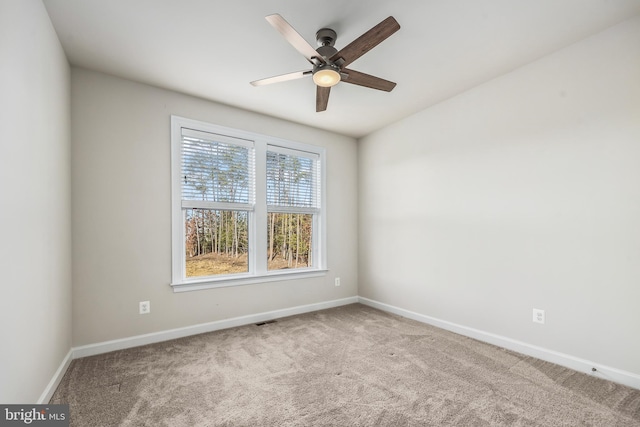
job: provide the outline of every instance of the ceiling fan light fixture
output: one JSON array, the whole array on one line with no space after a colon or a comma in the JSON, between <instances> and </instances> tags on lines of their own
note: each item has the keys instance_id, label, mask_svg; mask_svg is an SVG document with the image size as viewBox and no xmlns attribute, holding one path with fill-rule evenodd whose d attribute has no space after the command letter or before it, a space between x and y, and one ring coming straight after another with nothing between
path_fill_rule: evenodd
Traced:
<instances>
[{"instance_id":1,"label":"ceiling fan light fixture","mask_svg":"<svg viewBox=\"0 0 640 427\"><path fill-rule=\"evenodd\" d=\"M316 85L323 87L331 87L335 85L340 82L341 78L340 73L328 64L318 67L313 73L313 80Z\"/></svg>"}]
</instances>

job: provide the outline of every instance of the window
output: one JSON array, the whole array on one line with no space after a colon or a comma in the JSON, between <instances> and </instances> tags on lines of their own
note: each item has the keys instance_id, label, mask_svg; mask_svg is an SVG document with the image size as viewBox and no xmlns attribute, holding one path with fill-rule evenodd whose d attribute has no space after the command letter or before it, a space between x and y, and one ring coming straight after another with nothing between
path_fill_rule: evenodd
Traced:
<instances>
[{"instance_id":1,"label":"window","mask_svg":"<svg viewBox=\"0 0 640 427\"><path fill-rule=\"evenodd\" d=\"M322 148L172 116L172 285L176 291L244 284L321 274L325 270L323 185L324 179L324 152Z\"/></svg>"},{"instance_id":2,"label":"window","mask_svg":"<svg viewBox=\"0 0 640 427\"><path fill-rule=\"evenodd\" d=\"M317 168L319 164L318 156L311 153L307 153L269 145L266 158L266 178L267 190L266 194L268 215L267 237L268 241L268 270L272 270L313 266L313 240L314 216L318 217L320 196L317 181L314 177L319 176Z\"/></svg>"}]
</instances>

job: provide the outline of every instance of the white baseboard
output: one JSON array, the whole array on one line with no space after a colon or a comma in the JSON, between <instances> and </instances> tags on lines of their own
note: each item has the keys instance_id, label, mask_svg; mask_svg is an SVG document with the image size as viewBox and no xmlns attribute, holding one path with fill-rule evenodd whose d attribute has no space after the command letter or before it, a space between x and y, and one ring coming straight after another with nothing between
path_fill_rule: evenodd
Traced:
<instances>
[{"instance_id":1,"label":"white baseboard","mask_svg":"<svg viewBox=\"0 0 640 427\"><path fill-rule=\"evenodd\" d=\"M61 381L69 366L72 360L73 353L71 349L70 349L55 373L38 400L36 404L47 404L53 395Z\"/></svg>"},{"instance_id":2,"label":"white baseboard","mask_svg":"<svg viewBox=\"0 0 640 427\"><path fill-rule=\"evenodd\" d=\"M359 302L356 296L347 298L294 307L227 319L180 328L98 343L72 348L73 358L74 359L155 343L188 336L256 323L299 314L351 304Z\"/></svg>"},{"instance_id":3,"label":"white baseboard","mask_svg":"<svg viewBox=\"0 0 640 427\"><path fill-rule=\"evenodd\" d=\"M499 335L464 326L407 310L359 296L357 301L365 305L440 328L529 356L559 365L600 378L631 387L640 390L640 375L603 365L587 360L504 337ZM595 373L592 368L596 369Z\"/></svg>"}]
</instances>

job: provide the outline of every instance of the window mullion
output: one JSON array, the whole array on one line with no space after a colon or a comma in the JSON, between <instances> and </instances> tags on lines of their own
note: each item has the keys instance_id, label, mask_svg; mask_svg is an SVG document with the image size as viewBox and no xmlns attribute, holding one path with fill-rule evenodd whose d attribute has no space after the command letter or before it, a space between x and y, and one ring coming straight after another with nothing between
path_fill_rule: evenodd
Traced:
<instances>
[{"instance_id":1,"label":"window mullion","mask_svg":"<svg viewBox=\"0 0 640 427\"><path fill-rule=\"evenodd\" d=\"M252 224L255 228L252 241L250 244L252 259L255 260L254 270L257 275L264 275L267 271L267 228L266 181L264 178L266 175L266 157L267 147L264 141L257 140L255 144L255 194L256 198Z\"/></svg>"},{"instance_id":2,"label":"window mullion","mask_svg":"<svg viewBox=\"0 0 640 427\"><path fill-rule=\"evenodd\" d=\"M253 204L249 203L236 203L216 202L193 200L182 200L181 205L183 209L193 208L200 209L222 210L243 211L249 211L253 210Z\"/></svg>"},{"instance_id":3,"label":"window mullion","mask_svg":"<svg viewBox=\"0 0 640 427\"><path fill-rule=\"evenodd\" d=\"M268 212L284 213L301 214L316 214L320 213L320 209L311 207L284 206L272 205L268 205L267 208Z\"/></svg>"}]
</instances>

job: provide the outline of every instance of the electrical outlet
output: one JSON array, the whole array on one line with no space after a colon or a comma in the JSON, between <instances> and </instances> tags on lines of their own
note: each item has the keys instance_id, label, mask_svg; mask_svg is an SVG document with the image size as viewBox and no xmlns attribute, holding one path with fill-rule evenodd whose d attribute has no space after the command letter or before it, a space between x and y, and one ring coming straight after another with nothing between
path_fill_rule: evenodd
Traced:
<instances>
[{"instance_id":1,"label":"electrical outlet","mask_svg":"<svg viewBox=\"0 0 640 427\"><path fill-rule=\"evenodd\" d=\"M540 309L535 309L534 307L533 312L533 322L536 323L544 324L545 322L545 311Z\"/></svg>"},{"instance_id":2,"label":"electrical outlet","mask_svg":"<svg viewBox=\"0 0 640 427\"><path fill-rule=\"evenodd\" d=\"M340 277L336 277L335 280L335 286L337 287L341 286L341 284Z\"/></svg>"},{"instance_id":3,"label":"electrical outlet","mask_svg":"<svg viewBox=\"0 0 640 427\"><path fill-rule=\"evenodd\" d=\"M149 314L150 312L150 301L143 301L139 302L139 314Z\"/></svg>"}]
</instances>

